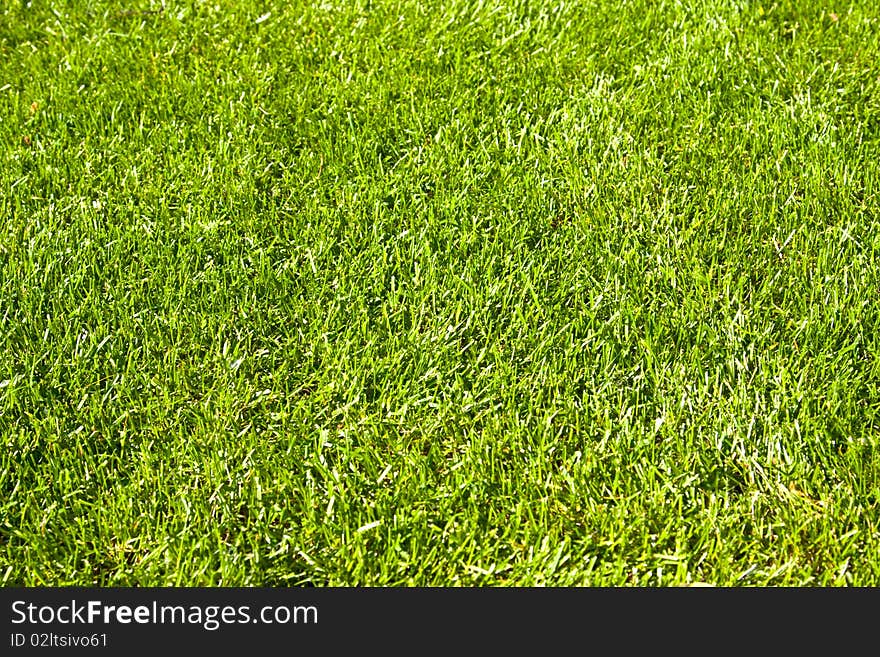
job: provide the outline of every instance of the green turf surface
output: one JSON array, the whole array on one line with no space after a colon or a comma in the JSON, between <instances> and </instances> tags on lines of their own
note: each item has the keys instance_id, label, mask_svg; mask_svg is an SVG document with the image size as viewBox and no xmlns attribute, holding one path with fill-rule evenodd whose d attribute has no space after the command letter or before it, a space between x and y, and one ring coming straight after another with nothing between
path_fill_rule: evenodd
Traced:
<instances>
[{"instance_id":1,"label":"green turf surface","mask_svg":"<svg viewBox=\"0 0 880 657\"><path fill-rule=\"evenodd\" d=\"M375 0L330 2L11 0L0 5L0 583L36 585L670 585L702 582L725 585L880 585L880 6L860 1L457 1Z\"/></svg>"}]
</instances>

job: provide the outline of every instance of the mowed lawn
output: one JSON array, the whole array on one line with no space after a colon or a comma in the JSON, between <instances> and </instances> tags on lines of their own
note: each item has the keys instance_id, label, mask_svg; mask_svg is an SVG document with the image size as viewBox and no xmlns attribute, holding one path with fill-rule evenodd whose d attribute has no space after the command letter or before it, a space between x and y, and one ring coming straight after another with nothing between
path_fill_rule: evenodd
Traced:
<instances>
[{"instance_id":1,"label":"mowed lawn","mask_svg":"<svg viewBox=\"0 0 880 657\"><path fill-rule=\"evenodd\" d=\"M16 0L0 4L0 584L5 585L821 585L880 585L880 8L870 0L629 0L340 0L335 2L215 0Z\"/></svg>"}]
</instances>

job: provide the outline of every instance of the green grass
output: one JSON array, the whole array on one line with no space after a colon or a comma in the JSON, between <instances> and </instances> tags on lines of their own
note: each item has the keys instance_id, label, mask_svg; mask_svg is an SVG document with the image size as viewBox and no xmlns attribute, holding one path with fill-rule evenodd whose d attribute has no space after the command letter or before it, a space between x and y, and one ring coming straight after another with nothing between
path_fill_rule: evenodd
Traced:
<instances>
[{"instance_id":1,"label":"green grass","mask_svg":"<svg viewBox=\"0 0 880 657\"><path fill-rule=\"evenodd\" d=\"M699 581L723 585L880 585L880 9L874 1L750 1L375 0L328 2L7 0L0 5L0 582L4 585L673 585Z\"/></svg>"}]
</instances>

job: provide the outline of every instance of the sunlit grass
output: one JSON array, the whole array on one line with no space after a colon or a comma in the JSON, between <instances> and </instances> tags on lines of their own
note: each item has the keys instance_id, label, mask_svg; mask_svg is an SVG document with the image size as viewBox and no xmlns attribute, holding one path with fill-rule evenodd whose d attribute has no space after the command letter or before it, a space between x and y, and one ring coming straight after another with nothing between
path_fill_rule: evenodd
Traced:
<instances>
[{"instance_id":1,"label":"sunlit grass","mask_svg":"<svg viewBox=\"0 0 880 657\"><path fill-rule=\"evenodd\" d=\"M357 3L37 0L0 4L0 579L3 584L160 585L470 585L879 584L880 290L880 8L873 2L465 2L369 1Z\"/></svg>"}]
</instances>

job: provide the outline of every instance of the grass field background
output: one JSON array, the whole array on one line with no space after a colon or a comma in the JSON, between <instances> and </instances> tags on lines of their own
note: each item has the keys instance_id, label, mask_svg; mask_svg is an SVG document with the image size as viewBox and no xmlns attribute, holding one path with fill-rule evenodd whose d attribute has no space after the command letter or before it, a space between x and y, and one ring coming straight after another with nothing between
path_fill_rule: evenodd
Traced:
<instances>
[{"instance_id":1,"label":"grass field background","mask_svg":"<svg viewBox=\"0 0 880 657\"><path fill-rule=\"evenodd\" d=\"M0 581L4 585L677 585L880 585L880 6L866 1L461 1L374 0L335 2L9 0L0 4Z\"/></svg>"}]
</instances>

